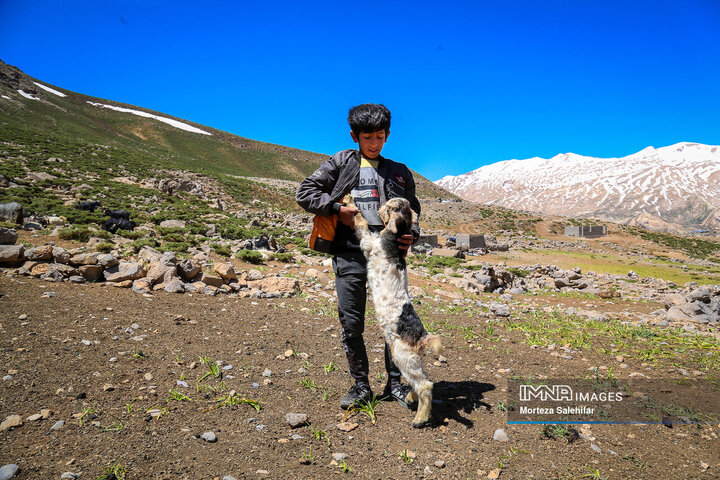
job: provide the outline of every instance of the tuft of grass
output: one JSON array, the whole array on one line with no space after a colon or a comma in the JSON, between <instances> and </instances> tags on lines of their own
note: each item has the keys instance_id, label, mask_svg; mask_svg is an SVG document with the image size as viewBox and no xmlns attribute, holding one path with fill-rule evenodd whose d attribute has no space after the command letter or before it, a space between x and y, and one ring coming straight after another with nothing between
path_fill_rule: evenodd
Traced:
<instances>
[{"instance_id":1,"label":"tuft of grass","mask_svg":"<svg viewBox=\"0 0 720 480\"><path fill-rule=\"evenodd\" d=\"M244 405L248 405L255 409L258 413L261 409L261 404L259 401L245 398L246 397L241 397L233 392L229 392L229 393L216 399L217 408L228 406Z\"/></svg>"},{"instance_id":2,"label":"tuft of grass","mask_svg":"<svg viewBox=\"0 0 720 480\"><path fill-rule=\"evenodd\" d=\"M380 399L374 395L370 400L361 402L360 404L352 408L351 411L356 412L363 414L368 417L373 425L376 423L376 408L380 402Z\"/></svg>"},{"instance_id":3,"label":"tuft of grass","mask_svg":"<svg viewBox=\"0 0 720 480\"><path fill-rule=\"evenodd\" d=\"M117 461L109 465L104 466L102 470L102 475L95 480L125 480L127 472L126 466L120 463L121 459L118 459Z\"/></svg>"},{"instance_id":4,"label":"tuft of grass","mask_svg":"<svg viewBox=\"0 0 720 480\"><path fill-rule=\"evenodd\" d=\"M244 250L239 250L235 257L247 263L254 264L263 264L263 257L261 253L255 250Z\"/></svg>"},{"instance_id":5,"label":"tuft of grass","mask_svg":"<svg viewBox=\"0 0 720 480\"><path fill-rule=\"evenodd\" d=\"M405 462L411 465L414 461L414 456L412 453L408 453L407 449L402 450L404 451L399 452L399 458L400 458Z\"/></svg>"},{"instance_id":6,"label":"tuft of grass","mask_svg":"<svg viewBox=\"0 0 720 480\"><path fill-rule=\"evenodd\" d=\"M176 389L170 389L169 394L166 400L167 404L168 403L172 400L178 401L179 402L188 401L192 401L191 398Z\"/></svg>"},{"instance_id":7,"label":"tuft of grass","mask_svg":"<svg viewBox=\"0 0 720 480\"><path fill-rule=\"evenodd\" d=\"M338 365L334 362L332 361L327 364L322 365L325 374L327 375L332 372L338 370Z\"/></svg>"}]
</instances>

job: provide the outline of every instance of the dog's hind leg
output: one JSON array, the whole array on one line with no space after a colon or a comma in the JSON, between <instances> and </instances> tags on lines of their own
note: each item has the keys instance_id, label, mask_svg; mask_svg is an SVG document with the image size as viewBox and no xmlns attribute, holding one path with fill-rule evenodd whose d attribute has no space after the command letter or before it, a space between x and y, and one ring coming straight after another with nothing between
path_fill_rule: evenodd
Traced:
<instances>
[{"instance_id":1,"label":"dog's hind leg","mask_svg":"<svg viewBox=\"0 0 720 480\"><path fill-rule=\"evenodd\" d=\"M412 423L414 428L423 428L429 423L432 403L432 393L433 383L429 381L427 375L422 366L422 357L403 341L397 340L393 352L393 360L412 389L411 393L406 398L406 402L411 402L417 399L418 403L418 407L415 418Z\"/></svg>"}]
</instances>

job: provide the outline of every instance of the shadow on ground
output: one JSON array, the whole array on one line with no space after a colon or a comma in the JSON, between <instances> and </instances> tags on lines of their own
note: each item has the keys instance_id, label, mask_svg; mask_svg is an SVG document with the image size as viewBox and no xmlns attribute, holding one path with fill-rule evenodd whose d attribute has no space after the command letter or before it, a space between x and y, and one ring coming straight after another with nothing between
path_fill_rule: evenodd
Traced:
<instances>
[{"instance_id":1,"label":"shadow on ground","mask_svg":"<svg viewBox=\"0 0 720 480\"><path fill-rule=\"evenodd\" d=\"M475 410L482 407L491 412L491 405L483 401L483 394L496 388L493 384L470 381L450 382L440 381L433 384L433 403L431 424L434 426L447 425L449 420L454 420L470 429L475 423L467 417Z\"/></svg>"}]
</instances>

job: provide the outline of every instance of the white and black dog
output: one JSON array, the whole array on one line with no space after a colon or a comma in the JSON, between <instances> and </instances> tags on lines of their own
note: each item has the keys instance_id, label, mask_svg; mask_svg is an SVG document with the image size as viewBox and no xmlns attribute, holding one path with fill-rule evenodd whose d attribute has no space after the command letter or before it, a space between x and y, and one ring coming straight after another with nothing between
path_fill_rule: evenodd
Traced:
<instances>
[{"instance_id":1,"label":"white and black dog","mask_svg":"<svg viewBox=\"0 0 720 480\"><path fill-rule=\"evenodd\" d=\"M428 333L414 310L408 290L408 276L405 259L398 247L398 237L410 233L412 224L417 221L417 214L410 208L410 204L405 198L393 198L385 203L378 212L385 227L380 233L370 232L367 223L360 213L356 213L354 221L361 248L367 260L368 283L371 292L377 320L392 353L392 359L412 389L405 400L408 404L418 400L417 412L412 424L416 428L423 428L429 423L432 401L432 393L433 383L429 381L427 373L423 370L422 354L430 348L436 354L441 347L439 337ZM348 203L352 204L351 197Z\"/></svg>"}]
</instances>

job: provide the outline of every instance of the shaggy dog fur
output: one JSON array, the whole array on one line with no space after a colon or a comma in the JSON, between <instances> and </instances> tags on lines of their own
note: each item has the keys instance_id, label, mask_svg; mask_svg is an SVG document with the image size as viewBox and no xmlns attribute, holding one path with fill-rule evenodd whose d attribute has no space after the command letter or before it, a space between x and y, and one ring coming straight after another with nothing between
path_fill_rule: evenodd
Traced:
<instances>
[{"instance_id":1,"label":"shaggy dog fur","mask_svg":"<svg viewBox=\"0 0 720 480\"><path fill-rule=\"evenodd\" d=\"M393 360L412 389L405 400L408 403L418 401L417 413L413 421L413 428L423 428L429 423L432 400L432 384L423 368L422 355L428 348L437 353L441 347L439 337L428 334L413 308L408 289L408 276L405 261L398 246L398 237L410 233L411 225L417 221L417 214L411 210L409 202L403 198L393 198L384 204L378 212L385 227L380 233L372 233L360 212L355 215L356 233L360 240L362 250L367 259L368 284L371 292L377 320L385 338L390 346Z\"/></svg>"}]
</instances>

